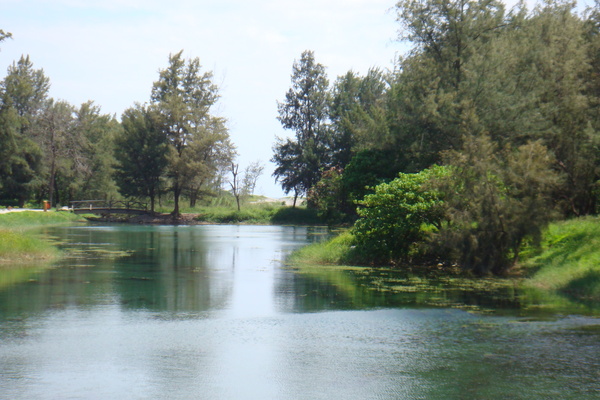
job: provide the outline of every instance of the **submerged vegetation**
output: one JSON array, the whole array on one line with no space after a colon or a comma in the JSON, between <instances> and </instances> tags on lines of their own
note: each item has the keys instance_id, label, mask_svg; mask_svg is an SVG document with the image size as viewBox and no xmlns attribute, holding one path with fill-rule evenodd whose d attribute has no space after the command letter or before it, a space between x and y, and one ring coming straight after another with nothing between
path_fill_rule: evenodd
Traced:
<instances>
[{"instance_id":1,"label":"submerged vegetation","mask_svg":"<svg viewBox=\"0 0 600 400\"><path fill-rule=\"evenodd\" d=\"M522 253L522 259L510 275L502 277L479 277L456 266L448 267L441 264L425 266L403 265L392 267L356 267L351 263L355 256L355 238L349 230L344 231L330 241L315 243L294 252L288 260L289 264L303 274L338 285L343 281L364 287L368 290L387 293L391 296L421 293L420 300L416 298L410 300L419 304L446 305L455 302L475 301L478 305L485 304L484 297L506 303L508 307L539 310L575 309L580 312L595 310L600 299L600 217L584 217L550 224L543 232L540 247L529 246Z\"/></svg>"}]
</instances>

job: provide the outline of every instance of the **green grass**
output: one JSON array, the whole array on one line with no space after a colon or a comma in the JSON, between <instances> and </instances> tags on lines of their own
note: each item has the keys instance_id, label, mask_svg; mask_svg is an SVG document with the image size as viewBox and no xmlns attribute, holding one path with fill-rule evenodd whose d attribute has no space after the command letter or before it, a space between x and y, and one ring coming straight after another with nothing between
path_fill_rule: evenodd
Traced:
<instances>
[{"instance_id":1,"label":"green grass","mask_svg":"<svg viewBox=\"0 0 600 400\"><path fill-rule=\"evenodd\" d=\"M316 210L309 209L304 206L290 207L281 202L264 202L265 196L254 196L244 199L239 212L234 197L230 195L219 196L199 202L195 207L190 207L188 202L184 201L180 203L180 213L185 214L199 214L198 220L203 222L216 223L251 224L310 225L323 225L324 221L318 217ZM167 214L173 212L173 205L170 201L156 207L157 212Z\"/></svg>"},{"instance_id":2,"label":"green grass","mask_svg":"<svg viewBox=\"0 0 600 400\"><path fill-rule=\"evenodd\" d=\"M239 212L236 207L224 206L219 207L213 206L202 208L196 211L199 215L198 220L200 221L214 223L235 223L258 224L301 224L316 225L324 223L316 216L316 211L300 207L295 208L283 206L273 203L257 203L243 206Z\"/></svg>"},{"instance_id":3,"label":"green grass","mask_svg":"<svg viewBox=\"0 0 600 400\"><path fill-rule=\"evenodd\" d=\"M0 266L4 263L29 263L33 261L46 260L54 259L58 254L58 250L50 244L29 234L7 230L0 230Z\"/></svg>"},{"instance_id":4,"label":"green grass","mask_svg":"<svg viewBox=\"0 0 600 400\"><path fill-rule=\"evenodd\" d=\"M81 217L71 213L65 212L29 212L25 211L0 214L0 266L4 265L27 264L34 262L51 260L59 255L59 251L49 243L35 236L30 230L37 227L72 223L77 221L81 221Z\"/></svg>"},{"instance_id":5,"label":"green grass","mask_svg":"<svg viewBox=\"0 0 600 400\"><path fill-rule=\"evenodd\" d=\"M340 265L344 264L348 261L352 251L352 243L354 238L349 231L344 231L332 239L327 241L315 243L301 248L290 255L289 262L296 265L300 264L313 266L318 265Z\"/></svg>"},{"instance_id":6,"label":"green grass","mask_svg":"<svg viewBox=\"0 0 600 400\"><path fill-rule=\"evenodd\" d=\"M540 249L529 248L523 255L521 264L512 278L478 278L463 274L458 267L450 270L433 266L427 268L411 267L388 267L379 269L393 274L404 269L408 272L413 272L429 286L433 281L437 285L442 284L445 290L455 290L497 293L514 291L513 297L518 296L521 307L538 311L549 310L579 313L596 312L600 311L600 217L587 217L551 224L545 231ZM290 264L304 272L314 275L318 269L335 271L341 269L355 268L342 265L353 265L353 236L348 232L344 232L332 240L307 246L293 253L288 260ZM421 286L409 279L402 278L398 284L387 278L378 283L377 290L396 292L403 289L419 291ZM367 275L373 275L373 268L362 268Z\"/></svg>"},{"instance_id":7,"label":"green grass","mask_svg":"<svg viewBox=\"0 0 600 400\"><path fill-rule=\"evenodd\" d=\"M587 217L551 224L544 234L541 251L528 257L523 263L531 276L525 282L526 286L563 294L576 299L600 301L600 217Z\"/></svg>"},{"instance_id":8,"label":"green grass","mask_svg":"<svg viewBox=\"0 0 600 400\"><path fill-rule=\"evenodd\" d=\"M23 230L41 226L56 225L70 223L78 221L82 221L82 217L69 212L54 212L56 211L42 212L25 211L21 212L13 212L4 214L0 214L0 229Z\"/></svg>"}]
</instances>

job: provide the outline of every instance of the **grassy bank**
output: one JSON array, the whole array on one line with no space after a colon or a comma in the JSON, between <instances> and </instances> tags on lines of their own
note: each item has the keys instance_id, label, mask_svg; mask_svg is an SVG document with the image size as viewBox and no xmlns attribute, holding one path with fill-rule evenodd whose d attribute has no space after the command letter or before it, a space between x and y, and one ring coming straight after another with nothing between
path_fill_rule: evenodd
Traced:
<instances>
[{"instance_id":1,"label":"grassy bank","mask_svg":"<svg viewBox=\"0 0 600 400\"><path fill-rule=\"evenodd\" d=\"M351 275L360 276L361 285L367 284L372 290L392 292L419 292L434 291L439 294L459 290L465 292L495 295L500 292L507 293L515 303L527 308L547 307L577 312L578 307L597 310L600 303L600 217L588 217L568 221L553 223L546 229L540 249L528 251L518 269L520 276L511 278L478 278L463 274L457 269L449 271L434 267L426 268L373 268L339 267L352 259L352 236L347 232L327 242L317 243L303 248L293 253L289 260L290 264L314 277L318 269L326 269L353 271Z\"/></svg>"},{"instance_id":2,"label":"grassy bank","mask_svg":"<svg viewBox=\"0 0 600 400\"><path fill-rule=\"evenodd\" d=\"M549 226L544 235L541 251L530 255L524 260L523 264L530 277L523 282L525 286L565 296L577 300L583 300L600 301L600 217L586 217L553 224Z\"/></svg>"},{"instance_id":3,"label":"grassy bank","mask_svg":"<svg viewBox=\"0 0 600 400\"><path fill-rule=\"evenodd\" d=\"M199 209L195 211L199 214L198 220L203 222L216 223L236 223L259 224L302 224L317 225L322 223L316 214L315 210L308 209L304 207L298 207L294 208L270 203L256 204L243 206L239 212L235 207L228 206L220 207L212 206Z\"/></svg>"},{"instance_id":4,"label":"grassy bank","mask_svg":"<svg viewBox=\"0 0 600 400\"><path fill-rule=\"evenodd\" d=\"M19 264L29 264L33 262L51 260L58 256L58 250L49 243L40 239L33 234L30 230L37 227L45 226L58 225L80 221L80 217L70 213L64 212L13 212L4 214L0 214L0 269L3 266Z\"/></svg>"}]
</instances>

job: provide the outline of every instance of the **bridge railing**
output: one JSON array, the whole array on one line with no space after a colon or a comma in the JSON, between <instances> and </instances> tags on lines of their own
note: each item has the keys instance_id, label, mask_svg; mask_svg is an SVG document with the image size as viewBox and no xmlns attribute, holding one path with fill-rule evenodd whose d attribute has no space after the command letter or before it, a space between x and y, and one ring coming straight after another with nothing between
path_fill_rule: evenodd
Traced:
<instances>
[{"instance_id":1,"label":"bridge railing","mask_svg":"<svg viewBox=\"0 0 600 400\"><path fill-rule=\"evenodd\" d=\"M76 211L87 210L92 211L100 209L105 210L141 210L148 211L148 204L138 201L133 200L117 201L95 200L84 200L80 201L70 201L72 211Z\"/></svg>"}]
</instances>

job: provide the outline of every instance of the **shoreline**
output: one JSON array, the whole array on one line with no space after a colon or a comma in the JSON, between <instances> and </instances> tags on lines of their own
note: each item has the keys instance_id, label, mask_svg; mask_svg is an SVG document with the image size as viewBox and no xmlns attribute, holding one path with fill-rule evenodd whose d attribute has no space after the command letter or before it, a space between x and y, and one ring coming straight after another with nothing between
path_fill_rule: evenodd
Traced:
<instances>
[{"instance_id":1,"label":"shoreline","mask_svg":"<svg viewBox=\"0 0 600 400\"><path fill-rule=\"evenodd\" d=\"M175 218L170 214L163 214L157 213L152 215L118 216L109 216L87 217L83 217L90 222L113 223L140 224L138 225L205 225L209 223L197 220L196 218L202 214L195 214L189 213L181 214L179 218Z\"/></svg>"}]
</instances>

